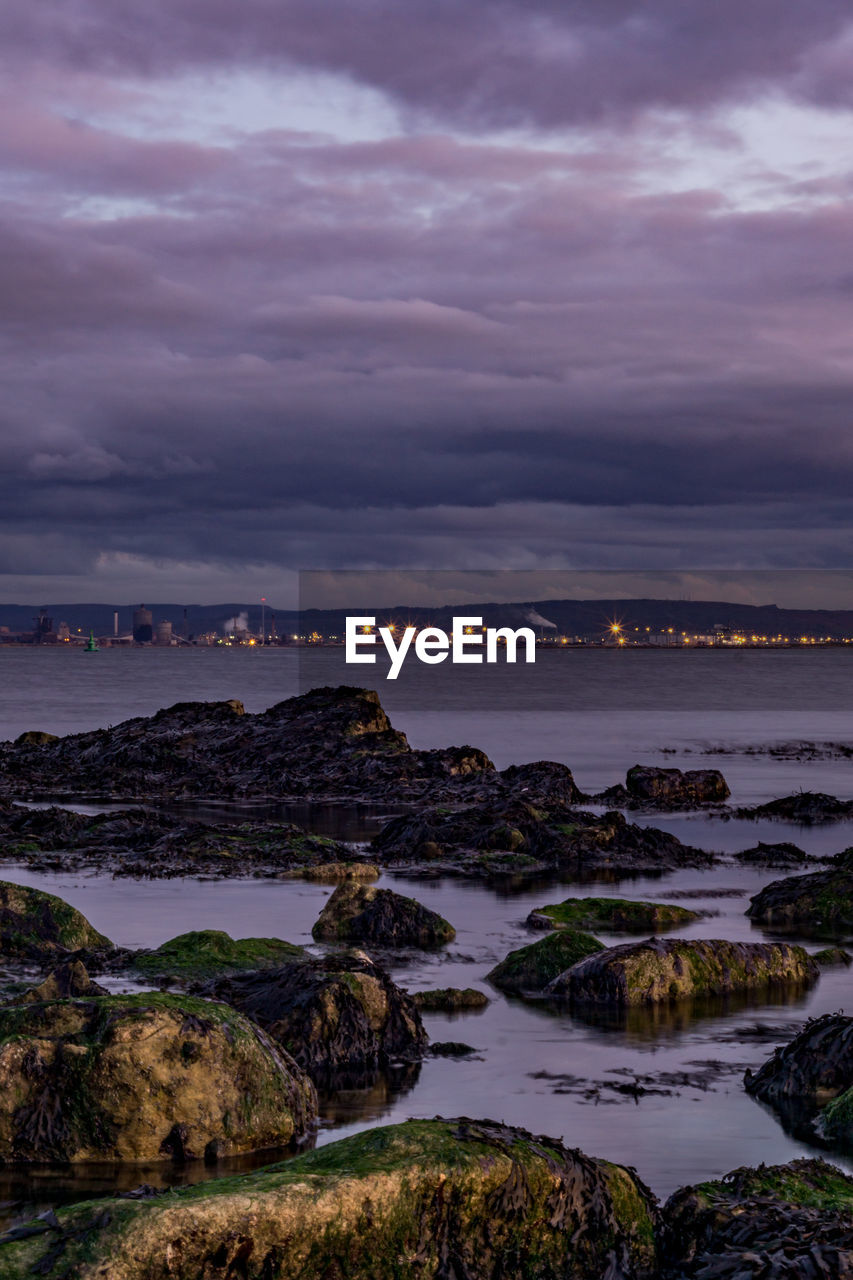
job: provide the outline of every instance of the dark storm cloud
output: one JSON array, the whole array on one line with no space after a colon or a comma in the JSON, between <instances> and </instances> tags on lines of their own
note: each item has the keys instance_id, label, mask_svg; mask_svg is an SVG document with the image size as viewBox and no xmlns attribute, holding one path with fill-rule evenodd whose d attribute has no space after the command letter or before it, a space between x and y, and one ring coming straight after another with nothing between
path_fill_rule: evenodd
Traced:
<instances>
[{"instance_id":1,"label":"dark storm cloud","mask_svg":"<svg viewBox=\"0 0 853 1280\"><path fill-rule=\"evenodd\" d=\"M687 5L457 3L339 3L317 4L77 3L0 6L8 71L0 149L8 196L0 223L0 574L92 573L112 555L158 564L487 564L841 564L853 561L848 501L853 475L853 374L848 343L853 245L849 174L784 176L745 159L744 189L770 192L758 208L709 183L674 192L660 182L673 140L658 120L648 131L597 127L528 142L454 136L434 122L585 124L661 105L691 110L694 130L719 128L703 108L763 92L839 97L839 50L828 43L848 16L841 5ZM429 132L350 142L295 128L228 126L215 144L169 127L155 111L163 77L198 70L292 67L340 72L430 117Z\"/></svg>"},{"instance_id":2,"label":"dark storm cloud","mask_svg":"<svg viewBox=\"0 0 853 1280\"><path fill-rule=\"evenodd\" d=\"M383 91L403 105L447 119L479 124L533 121L546 125L599 119L652 106L695 107L781 85L814 100L851 101L847 54L836 42L850 20L849 6L838 0L783 5L776 0L717 0L712 5L696 0L572 0L349 0L242 0L151 0L141 7L135 0L47 0L25 6L9 0L0 7L3 20L3 56L13 68L24 59L109 75L151 75L240 63L251 66L293 65L344 74Z\"/></svg>"}]
</instances>

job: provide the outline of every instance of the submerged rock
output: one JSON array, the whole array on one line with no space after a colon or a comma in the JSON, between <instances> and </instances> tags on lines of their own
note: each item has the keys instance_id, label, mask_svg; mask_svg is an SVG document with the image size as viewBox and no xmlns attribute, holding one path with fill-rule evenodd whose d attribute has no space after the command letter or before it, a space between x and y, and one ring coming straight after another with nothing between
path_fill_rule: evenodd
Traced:
<instances>
[{"instance_id":1,"label":"submerged rock","mask_svg":"<svg viewBox=\"0 0 853 1280\"><path fill-rule=\"evenodd\" d=\"M567 929L554 932L536 942L512 951L487 975L487 979L502 990L517 993L540 994L553 979L584 958L604 950L603 944L587 933Z\"/></svg>"},{"instance_id":2,"label":"submerged rock","mask_svg":"<svg viewBox=\"0 0 853 1280\"><path fill-rule=\"evenodd\" d=\"M802 947L781 943L740 943L721 940L651 939L644 942L623 944L600 951L580 961L548 985L545 995L570 999L577 1003L623 1006L675 1001L690 997L716 996L779 985L805 984L815 981L820 969Z\"/></svg>"},{"instance_id":3,"label":"submerged rock","mask_svg":"<svg viewBox=\"0 0 853 1280\"><path fill-rule=\"evenodd\" d=\"M734 857L739 861L748 865L769 866L802 866L811 860L804 850L791 842L766 843L759 841L757 845L749 849L734 853Z\"/></svg>"},{"instance_id":4,"label":"submerged rock","mask_svg":"<svg viewBox=\"0 0 853 1280\"><path fill-rule=\"evenodd\" d=\"M667 1280L805 1280L824 1276L828 1280L853 1280L853 1179L820 1159L801 1159L779 1166L737 1169L721 1180L680 1189L664 1205L663 1262L661 1274Z\"/></svg>"},{"instance_id":5,"label":"submerged rock","mask_svg":"<svg viewBox=\"0 0 853 1280\"><path fill-rule=\"evenodd\" d=\"M442 988L411 993L413 1001L419 1012L455 1012L484 1009L490 1002L488 996L481 991L473 988Z\"/></svg>"},{"instance_id":6,"label":"submerged rock","mask_svg":"<svg viewBox=\"0 0 853 1280\"><path fill-rule=\"evenodd\" d=\"M40 890L0 880L0 955L38 961L60 958L67 953L83 949L97 950L112 948L110 940L96 930L82 914L61 898Z\"/></svg>"},{"instance_id":7,"label":"submerged rock","mask_svg":"<svg viewBox=\"0 0 853 1280\"><path fill-rule=\"evenodd\" d=\"M0 1008L0 1161L110 1161L183 1160L250 1151L284 1144L304 1134L317 1114L315 1088L302 1070L234 1009L197 999L149 993L143 995L50 1001Z\"/></svg>"},{"instance_id":8,"label":"submerged rock","mask_svg":"<svg viewBox=\"0 0 853 1280\"><path fill-rule=\"evenodd\" d=\"M387 889L380 889L370 886L342 884L331 896L311 931L316 940L369 942L385 946L409 946L434 947L450 942L455 938L455 929L442 917L416 901Z\"/></svg>"},{"instance_id":9,"label":"submerged rock","mask_svg":"<svg viewBox=\"0 0 853 1280\"><path fill-rule=\"evenodd\" d=\"M526 920L534 928L560 929L564 928L623 933L655 931L680 927L701 918L700 913L676 905L609 898L569 898L560 903L533 909Z\"/></svg>"},{"instance_id":10,"label":"submerged rock","mask_svg":"<svg viewBox=\"0 0 853 1280\"><path fill-rule=\"evenodd\" d=\"M468 1280L522 1280L526 1277L608 1277L612 1280L651 1280L656 1274L656 1201L634 1172L564 1147L560 1142L490 1122L463 1120L412 1121L362 1133L253 1174L210 1182L151 1199L102 1201L58 1211L58 1226L0 1245L0 1265L9 1274L37 1273L49 1280L74 1273L76 1280L96 1280L108 1266L111 1280L193 1280L228 1276L248 1280L300 1280L347 1275L348 1280L395 1280L415 1274L423 1280L462 1277Z\"/></svg>"},{"instance_id":11,"label":"submerged rock","mask_svg":"<svg viewBox=\"0 0 853 1280\"><path fill-rule=\"evenodd\" d=\"M790 877L772 882L751 898L746 914L752 920L775 929L824 933L853 926L853 862L848 859L847 865L843 863L835 869Z\"/></svg>"},{"instance_id":12,"label":"submerged rock","mask_svg":"<svg viewBox=\"0 0 853 1280\"><path fill-rule=\"evenodd\" d=\"M307 957L269 970L220 978L202 988L204 995L227 1001L263 1027L323 1087L356 1086L367 1082L392 1061L420 1059L428 1042L417 1008L410 996L392 982L388 975L364 955L348 953L319 958Z\"/></svg>"},{"instance_id":13,"label":"submerged rock","mask_svg":"<svg viewBox=\"0 0 853 1280\"><path fill-rule=\"evenodd\" d=\"M799 792L757 806L740 808L735 811L737 817L752 818L776 818L805 825L824 823L850 817L853 813L853 801L844 801L825 793Z\"/></svg>"}]
</instances>

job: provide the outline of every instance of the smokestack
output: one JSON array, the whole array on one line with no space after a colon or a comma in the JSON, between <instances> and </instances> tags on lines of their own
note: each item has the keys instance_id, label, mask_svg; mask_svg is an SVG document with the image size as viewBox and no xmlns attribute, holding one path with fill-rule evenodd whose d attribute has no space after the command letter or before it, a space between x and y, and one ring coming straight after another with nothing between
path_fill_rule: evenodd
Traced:
<instances>
[{"instance_id":1,"label":"smokestack","mask_svg":"<svg viewBox=\"0 0 853 1280\"><path fill-rule=\"evenodd\" d=\"M114 613L114 637L118 637L119 633L119 614L117 610Z\"/></svg>"}]
</instances>

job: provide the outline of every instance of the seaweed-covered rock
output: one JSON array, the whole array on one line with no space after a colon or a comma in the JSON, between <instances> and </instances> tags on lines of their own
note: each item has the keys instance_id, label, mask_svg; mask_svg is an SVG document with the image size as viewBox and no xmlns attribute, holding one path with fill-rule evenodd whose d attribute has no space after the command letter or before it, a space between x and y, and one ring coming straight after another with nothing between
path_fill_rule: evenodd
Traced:
<instances>
[{"instance_id":1,"label":"seaweed-covered rock","mask_svg":"<svg viewBox=\"0 0 853 1280\"><path fill-rule=\"evenodd\" d=\"M545 995L570 999L578 1003L623 1006L668 1002L690 997L715 996L779 985L808 984L817 978L820 969L802 947L781 943L742 943L719 940L651 939L644 942L623 944L600 951L580 961L549 984Z\"/></svg>"},{"instance_id":2,"label":"seaweed-covered rock","mask_svg":"<svg viewBox=\"0 0 853 1280\"><path fill-rule=\"evenodd\" d=\"M60 958L67 953L82 949L109 949L112 945L108 938L98 932L79 911L57 896L29 887L3 881L0 884L0 955L38 961Z\"/></svg>"},{"instance_id":3,"label":"seaweed-covered rock","mask_svg":"<svg viewBox=\"0 0 853 1280\"><path fill-rule=\"evenodd\" d=\"M853 1018L836 1012L810 1021L802 1031L786 1044L777 1048L756 1073L746 1070L745 1087L748 1093L773 1107L790 1099L808 1100L819 1107L853 1086Z\"/></svg>"},{"instance_id":4,"label":"seaweed-covered rock","mask_svg":"<svg viewBox=\"0 0 853 1280\"><path fill-rule=\"evenodd\" d=\"M126 966L147 978L171 977L186 981L199 981L228 973L274 967L289 959L301 957L306 954L303 948L276 938L250 938L234 940L226 932L217 930L200 930L178 935L152 950L140 950L126 954Z\"/></svg>"},{"instance_id":5,"label":"seaweed-covered rock","mask_svg":"<svg viewBox=\"0 0 853 1280\"><path fill-rule=\"evenodd\" d=\"M820 1159L799 1159L782 1166L737 1169L721 1180L680 1189L664 1205L663 1264L661 1275L668 1280L813 1280L853 1280L853 1179Z\"/></svg>"},{"instance_id":6,"label":"seaweed-covered rock","mask_svg":"<svg viewBox=\"0 0 853 1280\"><path fill-rule=\"evenodd\" d=\"M326 862L311 866L304 866L292 872L285 873L283 878L297 878L320 883L340 883L348 881L370 881L378 879L382 869L374 863L357 861L355 862Z\"/></svg>"},{"instance_id":7,"label":"seaweed-covered rock","mask_svg":"<svg viewBox=\"0 0 853 1280\"><path fill-rule=\"evenodd\" d=\"M746 914L753 921L778 930L801 932L825 933L853 926L853 865L804 875L787 877L772 882L751 898Z\"/></svg>"},{"instance_id":8,"label":"seaweed-covered rock","mask_svg":"<svg viewBox=\"0 0 853 1280\"><path fill-rule=\"evenodd\" d=\"M10 1001L11 1004L28 1004L68 998L77 998L107 995L108 991L92 979L81 960L68 960L58 966L38 985Z\"/></svg>"},{"instance_id":9,"label":"seaweed-covered rock","mask_svg":"<svg viewBox=\"0 0 853 1280\"><path fill-rule=\"evenodd\" d=\"M658 829L631 824L616 810L600 816L566 807L542 807L525 798L454 809L440 805L391 819L373 840L372 849L383 863L419 868L430 864L436 872L483 877L511 874L540 874L544 871L572 871L581 875L602 870L659 871L684 866L712 866L715 855L683 845L676 837Z\"/></svg>"},{"instance_id":10,"label":"seaweed-covered rock","mask_svg":"<svg viewBox=\"0 0 853 1280\"><path fill-rule=\"evenodd\" d=\"M834 946L825 948L820 951L813 954L813 960L822 967L829 967L842 966L849 967L853 961L853 956L841 947Z\"/></svg>"},{"instance_id":11,"label":"seaweed-covered rock","mask_svg":"<svg viewBox=\"0 0 853 1280\"><path fill-rule=\"evenodd\" d=\"M734 853L734 857L739 861L747 865L789 867L801 866L812 860L799 846L789 842L767 843L760 841L754 847Z\"/></svg>"},{"instance_id":12,"label":"seaweed-covered rock","mask_svg":"<svg viewBox=\"0 0 853 1280\"><path fill-rule=\"evenodd\" d=\"M413 1002L420 1012L455 1012L484 1009L490 1002L488 996L481 991L473 988L442 988L412 993Z\"/></svg>"},{"instance_id":13,"label":"seaweed-covered rock","mask_svg":"<svg viewBox=\"0 0 853 1280\"><path fill-rule=\"evenodd\" d=\"M252 715L237 701L178 703L149 717L138 717L105 729L71 735L46 745L0 743L0 791L10 794L69 794L123 797L269 797L286 798L364 796L384 799L390 793L432 797L441 789L495 768L482 751L467 746L428 751L411 750L404 734L393 729L375 691L343 686L318 688Z\"/></svg>"},{"instance_id":14,"label":"seaweed-covered rock","mask_svg":"<svg viewBox=\"0 0 853 1280\"><path fill-rule=\"evenodd\" d=\"M235 1010L202 1000L151 993L78 1000L60 1000L0 1008L0 1161L109 1161L180 1160L280 1146L304 1134L316 1115L316 1093L301 1069Z\"/></svg>"},{"instance_id":15,"label":"seaweed-covered rock","mask_svg":"<svg viewBox=\"0 0 853 1280\"><path fill-rule=\"evenodd\" d=\"M96 1280L109 1271L110 1280L226 1280L296 1280L347 1275L348 1280L397 1280L410 1274L429 1280L454 1276L474 1280L522 1280L526 1277L608 1277L612 1280L651 1280L656 1274L656 1201L632 1171L569 1149L558 1142L484 1120L414 1120L404 1124L367 1131L252 1174L208 1182L149 1199L103 1201L58 1211L58 1226L35 1222L32 1235L0 1243L0 1276L38 1274L47 1280L73 1275L76 1280Z\"/></svg>"},{"instance_id":16,"label":"seaweed-covered rock","mask_svg":"<svg viewBox=\"0 0 853 1280\"><path fill-rule=\"evenodd\" d=\"M409 995L395 985L386 973L363 955L348 953L293 961L271 970L229 976L214 981L203 987L203 994L227 1001L257 1022L322 1086L362 1085L392 1061L420 1059L428 1042L417 1008Z\"/></svg>"},{"instance_id":17,"label":"seaweed-covered rock","mask_svg":"<svg viewBox=\"0 0 853 1280\"><path fill-rule=\"evenodd\" d=\"M731 794L722 772L715 769L687 770L636 765L626 772L626 790L631 800L650 803L662 808L681 808L724 802Z\"/></svg>"},{"instance_id":18,"label":"seaweed-covered rock","mask_svg":"<svg viewBox=\"0 0 853 1280\"><path fill-rule=\"evenodd\" d=\"M626 933L655 931L680 927L699 919L700 913L676 905L609 898L569 898L560 903L536 908L528 915L527 922L532 928L569 929Z\"/></svg>"},{"instance_id":19,"label":"seaweed-covered rock","mask_svg":"<svg viewBox=\"0 0 853 1280\"><path fill-rule=\"evenodd\" d=\"M432 947L442 945L455 939L455 930L445 919L416 901L390 890L356 884L342 884L332 894L312 929L314 939L329 941L369 942L385 946L409 946Z\"/></svg>"},{"instance_id":20,"label":"seaweed-covered rock","mask_svg":"<svg viewBox=\"0 0 853 1280\"><path fill-rule=\"evenodd\" d=\"M825 793L805 792L799 792L756 806L739 808L736 812L737 817L754 818L776 818L804 825L820 824L849 817L853 814L853 801L845 801Z\"/></svg>"},{"instance_id":21,"label":"seaweed-covered rock","mask_svg":"<svg viewBox=\"0 0 853 1280\"><path fill-rule=\"evenodd\" d=\"M603 944L587 933L567 929L554 932L536 942L512 951L487 975L487 979L502 990L517 993L541 993L553 979L584 958L604 951Z\"/></svg>"}]
</instances>

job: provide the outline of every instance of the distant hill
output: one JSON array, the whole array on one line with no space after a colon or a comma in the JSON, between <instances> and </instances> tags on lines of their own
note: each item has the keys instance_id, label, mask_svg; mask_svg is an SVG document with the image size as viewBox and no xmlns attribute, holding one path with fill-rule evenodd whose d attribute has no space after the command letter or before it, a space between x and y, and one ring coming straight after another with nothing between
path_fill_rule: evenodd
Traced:
<instances>
[{"instance_id":1,"label":"distant hill","mask_svg":"<svg viewBox=\"0 0 853 1280\"><path fill-rule=\"evenodd\" d=\"M531 625L544 634L601 638L615 620L631 638L640 638L645 631L671 628L691 634L710 634L716 626L740 630L748 634L820 637L853 637L853 610L791 610L771 605L753 606L723 601L694 601L620 598L591 600L547 600L506 603L488 602L426 609L417 606L373 607L365 605L357 612L376 617L378 623L412 624L421 627L430 623L449 630L454 615L482 616L485 626ZM183 628L185 608L187 628L192 635L223 629L227 620L245 613L249 631L260 632L262 611L259 603L226 602L212 605L190 605L146 602L155 623L163 619L171 621L176 632ZM63 620L72 628L103 635L112 633L114 611L118 609L120 634L130 631L135 604L67 603L45 606L56 627ZM267 605L267 628L274 612L278 634L343 634L346 616L357 610L309 610L301 614ZM14 631L31 630L38 610L28 605L0 604L0 625Z\"/></svg>"}]
</instances>

